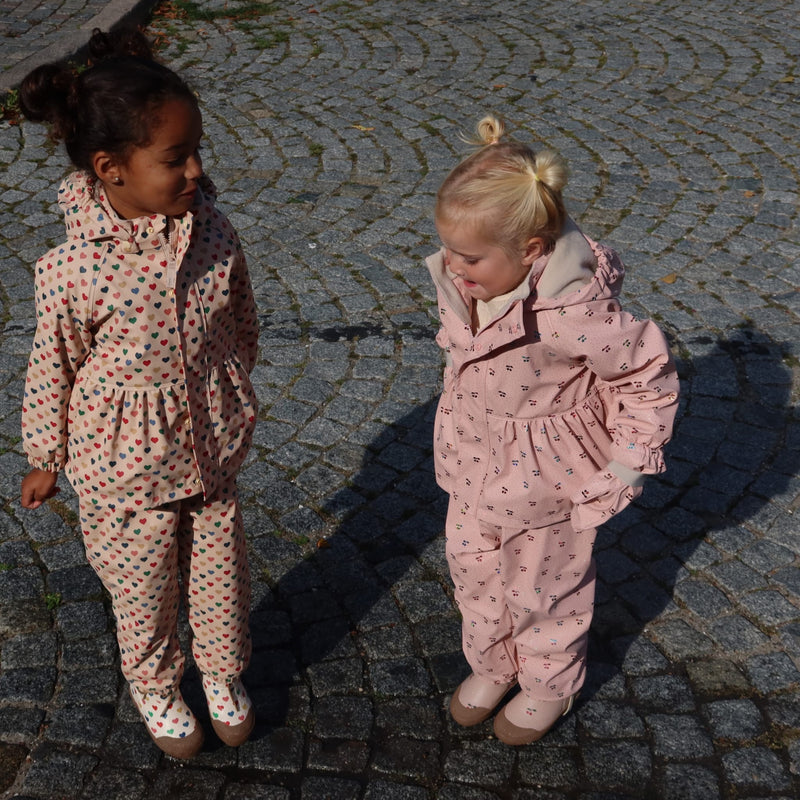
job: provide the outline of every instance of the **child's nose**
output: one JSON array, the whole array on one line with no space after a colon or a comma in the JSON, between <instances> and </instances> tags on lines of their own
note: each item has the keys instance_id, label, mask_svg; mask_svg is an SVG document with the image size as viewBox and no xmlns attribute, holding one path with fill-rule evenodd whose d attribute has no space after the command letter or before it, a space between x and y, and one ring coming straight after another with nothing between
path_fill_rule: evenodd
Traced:
<instances>
[{"instance_id":1,"label":"child's nose","mask_svg":"<svg viewBox=\"0 0 800 800\"><path fill-rule=\"evenodd\" d=\"M192 179L198 179L203 173L202 161L199 155L192 155L187 161L187 178Z\"/></svg>"},{"instance_id":2,"label":"child's nose","mask_svg":"<svg viewBox=\"0 0 800 800\"><path fill-rule=\"evenodd\" d=\"M463 259L458 258L458 259L451 260L451 270L460 277L465 277L468 271L464 262Z\"/></svg>"},{"instance_id":3,"label":"child's nose","mask_svg":"<svg viewBox=\"0 0 800 800\"><path fill-rule=\"evenodd\" d=\"M445 249L445 264L452 273L460 275L463 273L463 268L459 260L452 251Z\"/></svg>"}]
</instances>

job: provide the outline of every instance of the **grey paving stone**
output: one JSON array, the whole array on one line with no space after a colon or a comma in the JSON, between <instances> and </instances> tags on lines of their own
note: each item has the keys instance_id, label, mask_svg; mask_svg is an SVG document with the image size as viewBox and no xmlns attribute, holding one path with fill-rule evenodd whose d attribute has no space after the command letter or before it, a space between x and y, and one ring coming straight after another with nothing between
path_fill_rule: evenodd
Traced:
<instances>
[{"instance_id":1,"label":"grey paving stone","mask_svg":"<svg viewBox=\"0 0 800 800\"><path fill-rule=\"evenodd\" d=\"M60 632L66 639L75 640L98 636L106 632L109 625L109 616L101 601L83 601L63 604L56 610L56 618Z\"/></svg>"},{"instance_id":2,"label":"grey paving stone","mask_svg":"<svg viewBox=\"0 0 800 800\"><path fill-rule=\"evenodd\" d=\"M621 661L621 666L626 675L632 676L651 675L664 671L668 666L668 661L654 644L641 637L621 637L613 642L611 646L613 651Z\"/></svg>"},{"instance_id":3,"label":"grey paving stone","mask_svg":"<svg viewBox=\"0 0 800 800\"><path fill-rule=\"evenodd\" d=\"M150 789L153 795L163 797L173 797L177 800L211 800L218 795L224 783L223 777L214 771L183 766L170 766L158 773Z\"/></svg>"},{"instance_id":4,"label":"grey paving stone","mask_svg":"<svg viewBox=\"0 0 800 800\"><path fill-rule=\"evenodd\" d=\"M747 660L747 669L754 687L762 693L767 693L795 687L800 681L800 673L790 658L783 653L775 653L755 656Z\"/></svg>"},{"instance_id":5,"label":"grey paving stone","mask_svg":"<svg viewBox=\"0 0 800 800\"><path fill-rule=\"evenodd\" d=\"M117 770L110 768L102 768L92 775L86 787L80 795L81 800L134 800L142 800L149 796L147 781L143 776L129 770Z\"/></svg>"},{"instance_id":6,"label":"grey paving stone","mask_svg":"<svg viewBox=\"0 0 800 800\"><path fill-rule=\"evenodd\" d=\"M743 651L757 649L767 641L767 637L755 626L743 617L738 615L729 615L713 621L709 626L709 633L721 647L726 650L738 649Z\"/></svg>"},{"instance_id":7,"label":"grey paving stone","mask_svg":"<svg viewBox=\"0 0 800 800\"><path fill-rule=\"evenodd\" d=\"M733 786L740 790L756 790L774 792L787 790L791 784L791 779L785 767L773 752L763 747L742 747L722 756L727 778Z\"/></svg>"},{"instance_id":8,"label":"grey paving stone","mask_svg":"<svg viewBox=\"0 0 800 800\"><path fill-rule=\"evenodd\" d=\"M695 692L702 695L721 696L737 696L748 690L748 683L742 671L732 662L725 659L703 659L687 665L688 677L694 688Z\"/></svg>"},{"instance_id":9,"label":"grey paving stone","mask_svg":"<svg viewBox=\"0 0 800 800\"><path fill-rule=\"evenodd\" d=\"M657 623L650 630L652 636L665 653L669 659L681 661L689 658L694 659L702 657L710 652L713 647L711 640L701 632L697 630L681 619L675 619Z\"/></svg>"},{"instance_id":10,"label":"grey paving stone","mask_svg":"<svg viewBox=\"0 0 800 800\"><path fill-rule=\"evenodd\" d=\"M281 787L271 786L262 782L254 784L232 784L225 789L224 800L290 800L290 795L289 790Z\"/></svg>"},{"instance_id":11,"label":"grey paving stone","mask_svg":"<svg viewBox=\"0 0 800 800\"><path fill-rule=\"evenodd\" d=\"M16 601L33 599L43 594L44 586L42 575L38 568L32 567L20 567L0 572L0 599L4 604Z\"/></svg>"},{"instance_id":12,"label":"grey paving stone","mask_svg":"<svg viewBox=\"0 0 800 800\"><path fill-rule=\"evenodd\" d=\"M404 581L397 584L394 593L407 618L414 624L431 617L436 617L449 614L453 609L453 603L439 583L434 581Z\"/></svg>"},{"instance_id":13,"label":"grey paving stone","mask_svg":"<svg viewBox=\"0 0 800 800\"><path fill-rule=\"evenodd\" d=\"M320 699L315 712L315 733L317 737L324 738L354 739L365 740L369 737L373 721L372 704L367 698L341 697L329 697Z\"/></svg>"},{"instance_id":14,"label":"grey paving stone","mask_svg":"<svg viewBox=\"0 0 800 800\"><path fill-rule=\"evenodd\" d=\"M85 705L87 706L71 706L54 710L50 716L45 737L47 741L91 749L96 749L101 746L111 725L113 717L113 706Z\"/></svg>"},{"instance_id":15,"label":"grey paving stone","mask_svg":"<svg viewBox=\"0 0 800 800\"><path fill-rule=\"evenodd\" d=\"M586 773L593 786L597 787L597 791L620 790L628 792L643 792L650 781L653 767L650 749L642 743L634 741L622 741L614 743L588 744L581 748L581 755Z\"/></svg>"},{"instance_id":16,"label":"grey paving stone","mask_svg":"<svg viewBox=\"0 0 800 800\"><path fill-rule=\"evenodd\" d=\"M369 747L365 741L323 740L311 738L308 744L308 753L306 757L306 763L311 770L326 772L345 773L360 773L366 768L370 755Z\"/></svg>"},{"instance_id":17,"label":"grey paving stone","mask_svg":"<svg viewBox=\"0 0 800 800\"><path fill-rule=\"evenodd\" d=\"M665 800L707 800L720 796L720 786L718 777L710 770L701 766L683 763L665 765L664 794Z\"/></svg>"},{"instance_id":18,"label":"grey paving stone","mask_svg":"<svg viewBox=\"0 0 800 800\"><path fill-rule=\"evenodd\" d=\"M695 717L684 715L661 714L647 716L646 721L654 739L654 751L656 755L671 761L693 760L709 756L714 751L711 740L703 726Z\"/></svg>"},{"instance_id":19,"label":"grey paving stone","mask_svg":"<svg viewBox=\"0 0 800 800\"><path fill-rule=\"evenodd\" d=\"M361 793L361 788L358 782L339 778L309 776L302 781L300 797L304 800L313 800L313 798L325 797L331 800L357 800Z\"/></svg>"},{"instance_id":20,"label":"grey paving stone","mask_svg":"<svg viewBox=\"0 0 800 800\"><path fill-rule=\"evenodd\" d=\"M370 683L374 691L383 696L395 697L400 696L422 696L430 689L430 679L420 659L411 658L403 659L389 659L375 662L370 669Z\"/></svg>"},{"instance_id":21,"label":"grey paving stone","mask_svg":"<svg viewBox=\"0 0 800 800\"><path fill-rule=\"evenodd\" d=\"M30 669L19 669L4 671L0 678L0 693L5 700L17 703L45 704L52 697L57 673L55 665L51 666Z\"/></svg>"},{"instance_id":22,"label":"grey paving stone","mask_svg":"<svg viewBox=\"0 0 800 800\"><path fill-rule=\"evenodd\" d=\"M54 632L40 632L33 634L22 634L7 640L3 645L0 665L3 671L19 669L54 666L57 660L57 640Z\"/></svg>"},{"instance_id":23,"label":"grey paving stone","mask_svg":"<svg viewBox=\"0 0 800 800\"><path fill-rule=\"evenodd\" d=\"M375 721L376 729L382 733L385 738L394 735L425 740L437 740L441 734L440 704L433 700L423 698L381 699L375 702Z\"/></svg>"},{"instance_id":24,"label":"grey paving stone","mask_svg":"<svg viewBox=\"0 0 800 800\"><path fill-rule=\"evenodd\" d=\"M695 710L695 700L689 683L680 677L672 675L652 675L633 679L631 687L634 695L644 708L651 710L659 710L672 713L689 713Z\"/></svg>"},{"instance_id":25,"label":"grey paving stone","mask_svg":"<svg viewBox=\"0 0 800 800\"><path fill-rule=\"evenodd\" d=\"M19 743L26 743L32 741L37 735L44 719L45 713L41 707L13 706L0 706L0 728L3 732L2 740L6 742ZM13 781L13 772L3 771L3 780L0 784L0 790L3 790L3 783L10 785ZM19 765L15 763L15 771ZM5 767L5 756L3 760Z\"/></svg>"},{"instance_id":26,"label":"grey paving stone","mask_svg":"<svg viewBox=\"0 0 800 800\"><path fill-rule=\"evenodd\" d=\"M589 736L600 739L631 739L641 737L644 732L644 723L633 708L613 702L593 701L580 708L578 715L579 722Z\"/></svg>"},{"instance_id":27,"label":"grey paving stone","mask_svg":"<svg viewBox=\"0 0 800 800\"><path fill-rule=\"evenodd\" d=\"M675 598L682 602L694 613L704 618L713 618L730 608L730 602L723 592L719 590L708 581L698 578L678 582L675 588Z\"/></svg>"},{"instance_id":28,"label":"grey paving stone","mask_svg":"<svg viewBox=\"0 0 800 800\"><path fill-rule=\"evenodd\" d=\"M47 586L48 592L58 594L63 602L80 601L98 599L102 596L102 585L92 569L86 564L81 566L69 567L48 573Z\"/></svg>"},{"instance_id":29,"label":"grey paving stone","mask_svg":"<svg viewBox=\"0 0 800 800\"><path fill-rule=\"evenodd\" d=\"M59 706L75 706L89 703L98 704L115 705L121 678L115 665L102 668L93 668L63 672L60 676L56 701Z\"/></svg>"},{"instance_id":30,"label":"grey paving stone","mask_svg":"<svg viewBox=\"0 0 800 800\"><path fill-rule=\"evenodd\" d=\"M77 754L45 745L33 754L31 766L25 775L21 788L23 796L46 798L52 797L53 788L57 787L61 798L68 800L78 797L85 778L98 762L97 758L84 754Z\"/></svg>"},{"instance_id":31,"label":"grey paving stone","mask_svg":"<svg viewBox=\"0 0 800 800\"><path fill-rule=\"evenodd\" d=\"M709 718L712 735L717 739L726 739L734 741L745 741L757 738L764 730L764 725L762 717L757 707L751 700L728 700L711 703L704 707L704 711Z\"/></svg>"},{"instance_id":32,"label":"grey paving stone","mask_svg":"<svg viewBox=\"0 0 800 800\"><path fill-rule=\"evenodd\" d=\"M499 789L507 782L515 761L513 751L497 740L480 742L461 742L459 747L451 751L444 764L444 773L448 779L455 782L478 783L488 788Z\"/></svg>"},{"instance_id":33,"label":"grey paving stone","mask_svg":"<svg viewBox=\"0 0 800 800\"><path fill-rule=\"evenodd\" d=\"M276 728L263 735L252 739L243 745L239 750L239 764L243 769L269 771L273 772L294 774L300 772L303 762L303 737L301 732L287 728Z\"/></svg>"}]
</instances>

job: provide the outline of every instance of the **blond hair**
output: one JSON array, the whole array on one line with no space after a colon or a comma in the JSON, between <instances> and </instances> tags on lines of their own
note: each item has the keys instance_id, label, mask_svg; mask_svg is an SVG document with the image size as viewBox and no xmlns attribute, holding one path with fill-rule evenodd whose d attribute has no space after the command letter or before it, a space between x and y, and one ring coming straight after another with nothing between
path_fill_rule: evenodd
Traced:
<instances>
[{"instance_id":1,"label":"blond hair","mask_svg":"<svg viewBox=\"0 0 800 800\"><path fill-rule=\"evenodd\" d=\"M555 153L546 149L537 153L525 144L509 139L502 140L505 130L503 122L490 114L480 120L476 128L477 138L468 141L479 148L459 163L446 178L437 192L435 211L435 221L447 224L473 223L487 237L510 252L516 250L532 237L544 238L547 249L552 248L562 229L566 214L561 193L567 181L566 163Z\"/></svg>"}]
</instances>

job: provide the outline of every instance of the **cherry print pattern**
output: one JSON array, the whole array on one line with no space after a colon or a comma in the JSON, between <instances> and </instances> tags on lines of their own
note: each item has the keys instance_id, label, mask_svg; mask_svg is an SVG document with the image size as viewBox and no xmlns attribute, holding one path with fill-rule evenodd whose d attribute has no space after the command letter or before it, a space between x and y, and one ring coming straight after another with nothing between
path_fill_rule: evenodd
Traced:
<instances>
[{"instance_id":1,"label":"cherry print pattern","mask_svg":"<svg viewBox=\"0 0 800 800\"><path fill-rule=\"evenodd\" d=\"M637 320L621 309L617 299L625 269L614 251L590 241L598 264L593 282L579 291L557 298L538 298L534 286L548 263L546 256L533 266L531 295L502 310L497 317L473 335L467 294L446 274L440 252L428 258L428 267L437 286L441 325L437 340L448 355L443 391L436 414L434 450L437 482L463 510L502 527L535 528L568 519L576 497L598 473L605 474L610 460L650 475L664 470L662 447L669 437L677 404L678 383L665 338L654 322ZM588 528L596 527L610 517L604 496L593 493L580 521ZM617 514L636 494L622 492L613 508ZM620 490L610 475L608 492Z\"/></svg>"},{"instance_id":2,"label":"cherry print pattern","mask_svg":"<svg viewBox=\"0 0 800 800\"><path fill-rule=\"evenodd\" d=\"M462 616L462 649L474 674L503 685L518 679L521 690L529 697L551 700L569 696L579 689L584 680L588 631L593 616L595 571L592 553L595 530L575 532L568 521L549 527L532 530L519 530L481 522L473 516L462 514L456 505L450 504L446 525L446 552L457 603Z\"/></svg>"},{"instance_id":3,"label":"cherry print pattern","mask_svg":"<svg viewBox=\"0 0 800 800\"><path fill-rule=\"evenodd\" d=\"M548 255L533 264L528 286L512 293L491 319L473 333L473 303L459 278L448 274L441 251L426 260L437 290L441 327L436 340L445 352L444 385L435 420L434 449L436 480L450 496L446 528L448 561L462 618L462 649L475 674L502 684L518 679L524 695L546 701L566 697L579 690L584 678L586 644L594 600L594 563L591 555L597 527L630 503L642 490L626 485L610 467L614 463L631 472L654 474L664 469L663 446L670 437L677 404L678 382L666 340L654 322L638 320L621 309L618 298L625 269L614 251L590 241L597 263L594 279L585 286L558 297L538 296L536 286L547 270Z\"/></svg>"}]
</instances>

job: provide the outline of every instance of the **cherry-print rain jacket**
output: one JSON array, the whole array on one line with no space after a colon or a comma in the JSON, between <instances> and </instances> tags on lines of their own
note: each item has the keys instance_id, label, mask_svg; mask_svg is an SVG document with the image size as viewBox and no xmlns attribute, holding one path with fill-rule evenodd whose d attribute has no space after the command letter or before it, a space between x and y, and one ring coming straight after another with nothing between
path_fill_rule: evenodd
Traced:
<instances>
[{"instance_id":1,"label":"cherry-print rain jacket","mask_svg":"<svg viewBox=\"0 0 800 800\"><path fill-rule=\"evenodd\" d=\"M621 309L618 299L625 268L611 249L589 241L596 261L595 271L559 267L548 271L549 256L536 260L526 281L482 328L473 334L471 301L460 278L447 271L442 250L426 260L437 289L441 327L436 340L446 352L443 390L435 420L434 451L437 482L466 513L491 523L521 529L549 526L570 517L577 531L596 527L630 502L641 490L642 476L664 471L663 446L670 438L677 405L678 381L666 340L653 321L639 321Z\"/></svg>"},{"instance_id":2,"label":"cherry-print rain jacket","mask_svg":"<svg viewBox=\"0 0 800 800\"><path fill-rule=\"evenodd\" d=\"M249 377L257 356L258 324L250 279L237 236L227 218L215 207L213 184L205 180L190 211L172 222L161 214L124 221L111 209L100 183L78 171L62 182L58 199L65 216L68 240L39 259L36 266L36 331L28 370L22 416L23 444L31 466L50 471L64 469L83 502L128 509L150 508L201 493L209 497L222 482L233 479L250 446L258 405Z\"/></svg>"}]
</instances>

